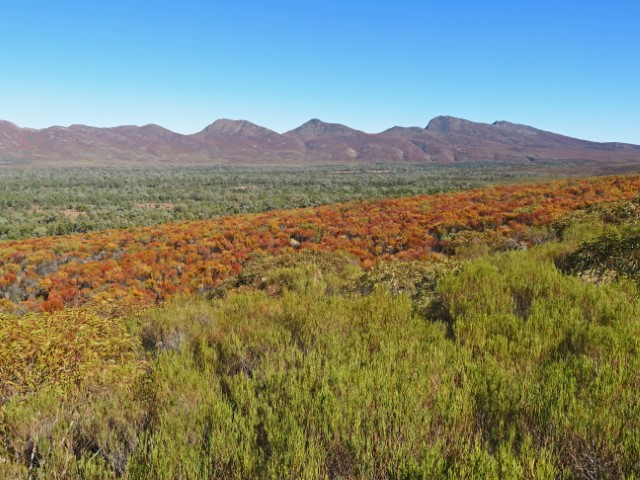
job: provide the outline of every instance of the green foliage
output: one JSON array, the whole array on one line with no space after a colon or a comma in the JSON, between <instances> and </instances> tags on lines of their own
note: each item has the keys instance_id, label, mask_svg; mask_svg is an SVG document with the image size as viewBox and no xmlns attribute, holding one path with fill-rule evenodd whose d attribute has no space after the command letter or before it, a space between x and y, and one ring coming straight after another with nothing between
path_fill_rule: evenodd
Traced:
<instances>
[{"instance_id":1,"label":"green foliage","mask_svg":"<svg viewBox=\"0 0 640 480\"><path fill-rule=\"evenodd\" d=\"M484 438L491 449L531 442L534 449L553 447L552 457L558 472L581 478L616 478L637 474L639 437L629 432L638 432L639 406L635 392L640 380L638 351L640 335L640 301L637 288L626 283L597 286L563 275L552 264L520 254L508 254L475 261L465 266L459 274L446 277L437 288L440 298L447 306L455 342L472 352L470 375L473 384L475 416Z\"/></svg>"},{"instance_id":2,"label":"green foliage","mask_svg":"<svg viewBox=\"0 0 640 480\"><path fill-rule=\"evenodd\" d=\"M216 216L315 206L332 203L436 193L474 188L492 184L598 172L593 172L584 166L553 164L527 166L506 164L414 165L375 165L306 167L243 167L221 166L198 167L104 168L0 169L0 239L17 239L140 226L182 220L210 219Z\"/></svg>"},{"instance_id":3,"label":"green foliage","mask_svg":"<svg viewBox=\"0 0 640 480\"><path fill-rule=\"evenodd\" d=\"M595 205L586 210L595 214L605 223L618 225L622 224L633 225L637 225L640 221L640 197L638 197L632 201L626 202L614 202Z\"/></svg>"},{"instance_id":4,"label":"green foliage","mask_svg":"<svg viewBox=\"0 0 640 480\"><path fill-rule=\"evenodd\" d=\"M568 245L550 242L524 251L485 255L460 263L448 261L380 263L364 273L349 257L310 252L277 256L257 255L247 262L241 276L231 280L212 297L184 297L134 316L104 319L104 335L127 340L111 344L118 355L97 348L95 359L82 349L85 372L111 369L123 375L84 376L82 386L69 380L67 354L46 360L47 368L64 367L57 376L38 377L37 388L16 388L27 376L15 377L16 390L0 405L0 478L206 479L211 478L502 478L634 478L640 471L640 293L635 283L622 279L605 284L592 284L556 268L557 257L576 245L572 239ZM5 358L16 359L21 351L48 351L42 330L18 326ZM90 340L100 332L98 322L73 332ZM70 327L48 326L62 338Z\"/></svg>"},{"instance_id":5,"label":"green foliage","mask_svg":"<svg viewBox=\"0 0 640 480\"><path fill-rule=\"evenodd\" d=\"M345 285L342 290L346 293L365 295L370 295L377 289L389 290L394 295L403 294L408 295L418 310L424 313L431 307L437 283L445 274L455 271L459 268L459 264L445 257L436 257L428 261L412 262L405 262L394 260L379 263L371 269Z\"/></svg>"},{"instance_id":6,"label":"green foliage","mask_svg":"<svg viewBox=\"0 0 640 480\"><path fill-rule=\"evenodd\" d=\"M348 253L317 251L303 251L290 254L273 255L267 254L253 254L244 262L242 272L239 276L230 278L224 281L220 287L213 290L211 297L220 296L232 288L239 289L263 290L272 295L278 295L286 289L303 289L309 282L314 283L321 279L325 286L325 291L329 294L339 291L347 280L359 277L362 272L358 260Z\"/></svg>"},{"instance_id":7,"label":"green foliage","mask_svg":"<svg viewBox=\"0 0 640 480\"><path fill-rule=\"evenodd\" d=\"M556 235L566 241L581 242L586 242L595 238L604 232L608 225L619 226L623 225L632 226L638 225L640 218L640 196L631 201L619 201L595 204L585 209L564 214L559 219L552 223L551 227Z\"/></svg>"},{"instance_id":8,"label":"green foliage","mask_svg":"<svg viewBox=\"0 0 640 480\"><path fill-rule=\"evenodd\" d=\"M571 251L567 251L556 263L566 272L580 275L586 279L601 282L611 281L623 277L640 282L640 196L633 201L625 202L613 202L592 206L584 211L575 212L562 218L554 227L568 243L576 245Z\"/></svg>"},{"instance_id":9,"label":"green foliage","mask_svg":"<svg viewBox=\"0 0 640 480\"><path fill-rule=\"evenodd\" d=\"M443 251L450 255L454 255L459 259L467 259L476 257L493 252L495 252L518 249L526 249L526 243L513 238L513 233L509 234L494 230L483 231L465 230L452 233L443 239ZM540 229L534 233L538 238ZM529 231L534 232L534 228L529 228Z\"/></svg>"},{"instance_id":10,"label":"green foliage","mask_svg":"<svg viewBox=\"0 0 640 480\"><path fill-rule=\"evenodd\" d=\"M567 257L563 265L565 269L573 273L578 273L597 280L609 280L626 277L640 283L640 228L635 226L609 230L608 232L592 241L582 244L577 250Z\"/></svg>"},{"instance_id":11,"label":"green foliage","mask_svg":"<svg viewBox=\"0 0 640 480\"><path fill-rule=\"evenodd\" d=\"M0 314L0 403L13 396L36 391L51 384L66 385L70 384L87 387L103 381L108 381L109 377L124 375L124 370L136 366L136 341L129 336L121 320L105 318L90 309L71 309L53 314L32 313L21 316Z\"/></svg>"}]
</instances>

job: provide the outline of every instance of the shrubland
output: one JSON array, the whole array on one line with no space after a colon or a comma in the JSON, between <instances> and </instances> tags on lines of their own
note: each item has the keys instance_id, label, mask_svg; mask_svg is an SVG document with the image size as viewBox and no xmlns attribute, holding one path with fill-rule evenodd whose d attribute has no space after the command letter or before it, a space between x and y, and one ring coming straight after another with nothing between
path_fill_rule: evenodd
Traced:
<instances>
[{"instance_id":1,"label":"shrubland","mask_svg":"<svg viewBox=\"0 0 640 480\"><path fill-rule=\"evenodd\" d=\"M316 206L339 202L360 201L465 190L490 185L617 172L616 168L584 163L561 163L543 162L530 165L490 164L485 163L406 165L390 164L281 167L207 166L203 167L51 168L0 169L0 240L17 239L87 232L112 228L130 228L184 220L206 220L220 216Z\"/></svg>"},{"instance_id":2,"label":"shrubland","mask_svg":"<svg viewBox=\"0 0 640 480\"><path fill-rule=\"evenodd\" d=\"M638 202L632 198L636 184L611 178L604 183L574 183L575 199L560 188L522 192L522 198L536 198L536 206L517 204L514 215L539 215L540 221L494 223L491 228L477 228L490 217L474 216L448 223L445 216L430 232L443 248L425 250L425 256L382 255L370 264L350 249L296 248L253 251L238 261L240 267L206 290L178 293L156 305L132 303L126 298L110 297L50 312L7 313L0 317L0 382L0 478L405 478L637 478L640 473L640 280L633 266ZM512 190L467 193L473 203L502 216L487 199L518 199ZM417 199L392 205L416 205L417 210L400 210L405 219L417 222L433 205ZM385 210L377 203L353 212L350 221ZM618 201L602 203L616 188ZM440 205L460 206L447 196ZM310 239L315 229L303 227Z\"/></svg>"},{"instance_id":3,"label":"shrubland","mask_svg":"<svg viewBox=\"0 0 640 480\"><path fill-rule=\"evenodd\" d=\"M215 288L226 278L240 274L246 259L256 253L282 254L298 251L349 252L367 269L377 262L390 259L415 260L440 257L453 254L471 257L483 252L522 248L548 240L547 225L572 211L605 202L628 200L635 197L640 187L640 176L617 176L510 186L500 186L461 192L354 203L226 217L210 221L174 223L142 228L93 232L87 234L4 242L0 244L0 304L0 310L19 312L35 310L55 311L64 307L113 300L144 304L164 301L179 293L206 292Z\"/></svg>"}]
</instances>

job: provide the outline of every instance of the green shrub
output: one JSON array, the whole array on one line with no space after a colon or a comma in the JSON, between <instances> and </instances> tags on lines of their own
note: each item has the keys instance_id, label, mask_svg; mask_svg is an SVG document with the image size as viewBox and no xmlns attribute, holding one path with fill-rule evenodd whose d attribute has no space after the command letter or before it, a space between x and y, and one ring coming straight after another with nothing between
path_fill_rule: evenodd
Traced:
<instances>
[{"instance_id":1,"label":"green shrub","mask_svg":"<svg viewBox=\"0 0 640 480\"><path fill-rule=\"evenodd\" d=\"M106 332L127 339L126 355L110 367L114 376L78 389L62 375L10 396L0 407L0 478L125 478L129 479L290 478L502 478L635 478L640 457L640 356L640 296L636 284L623 280L602 285L590 283L556 269L554 259L563 244L547 243L529 250L488 255L457 265L449 262L380 264L363 273L346 260L318 257L259 258L222 298L184 297L121 321L120 331L105 319ZM47 336L32 336L42 350ZM267 286L280 285L276 295ZM135 337L146 349L137 349Z\"/></svg>"},{"instance_id":2,"label":"green shrub","mask_svg":"<svg viewBox=\"0 0 640 480\"><path fill-rule=\"evenodd\" d=\"M629 278L637 282L640 282L640 228L633 226L626 226L618 229L613 229L592 241L582 244L577 250L567 257L562 266L569 272L582 275L599 281L614 280L621 277Z\"/></svg>"}]
</instances>

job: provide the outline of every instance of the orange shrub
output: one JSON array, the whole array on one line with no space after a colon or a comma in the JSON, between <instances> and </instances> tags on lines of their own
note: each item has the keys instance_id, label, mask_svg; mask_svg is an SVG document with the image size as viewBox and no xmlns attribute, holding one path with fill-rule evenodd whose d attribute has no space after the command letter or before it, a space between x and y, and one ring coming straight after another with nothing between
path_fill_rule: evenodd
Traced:
<instances>
[{"instance_id":1,"label":"orange shrub","mask_svg":"<svg viewBox=\"0 0 640 480\"><path fill-rule=\"evenodd\" d=\"M283 253L308 249L330 251L349 251L358 257L366 269L382 258L421 259L442 248L451 234L465 230L484 232L496 231L503 235L519 233L527 226L548 224L563 213L599 202L630 199L638 195L640 188L640 177L635 175L578 180L567 180L527 185L503 186L463 192L358 203L337 204L315 208L232 216L208 221L184 222L124 230L114 230L62 237L49 237L0 243L0 295L9 288L19 292L10 298L18 303L3 301L4 308L57 310L63 306L81 304L96 298L152 303L182 292L192 292L214 287L227 276L240 273L243 260L253 252Z\"/></svg>"}]
</instances>

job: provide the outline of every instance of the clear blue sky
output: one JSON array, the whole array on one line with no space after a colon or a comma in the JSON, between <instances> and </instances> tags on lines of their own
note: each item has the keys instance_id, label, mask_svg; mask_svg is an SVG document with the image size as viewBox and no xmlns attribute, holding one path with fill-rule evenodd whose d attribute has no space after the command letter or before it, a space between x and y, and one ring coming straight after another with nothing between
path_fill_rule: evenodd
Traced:
<instances>
[{"instance_id":1,"label":"clear blue sky","mask_svg":"<svg viewBox=\"0 0 640 480\"><path fill-rule=\"evenodd\" d=\"M3 0L0 9L0 117L31 128L78 123L100 126L157 123L184 134L198 131L217 118L244 118L278 131L290 130L313 116L372 132L396 125L424 125L435 115L447 114L485 122L508 120L583 138L640 143L640 2L636 0L494 1L279 1L265 2L129 0L59 1Z\"/></svg>"}]
</instances>

